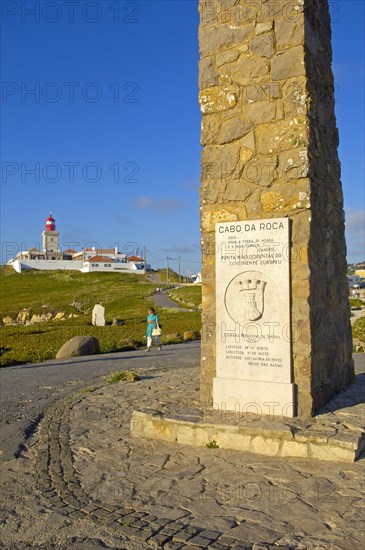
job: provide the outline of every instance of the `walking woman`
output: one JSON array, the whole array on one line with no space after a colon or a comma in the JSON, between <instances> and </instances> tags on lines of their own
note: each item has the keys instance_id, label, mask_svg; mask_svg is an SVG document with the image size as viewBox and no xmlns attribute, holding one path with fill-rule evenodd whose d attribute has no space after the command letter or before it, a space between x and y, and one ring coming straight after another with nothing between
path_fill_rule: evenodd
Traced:
<instances>
[{"instance_id":1,"label":"walking woman","mask_svg":"<svg viewBox=\"0 0 365 550\"><path fill-rule=\"evenodd\" d=\"M153 334L154 329L159 328L158 325L159 320L157 314L153 308L149 308L147 318L147 329L146 333L147 339L147 349L144 351L149 352L152 344L152 338L154 338L159 352L161 349L161 344L158 335Z\"/></svg>"}]
</instances>

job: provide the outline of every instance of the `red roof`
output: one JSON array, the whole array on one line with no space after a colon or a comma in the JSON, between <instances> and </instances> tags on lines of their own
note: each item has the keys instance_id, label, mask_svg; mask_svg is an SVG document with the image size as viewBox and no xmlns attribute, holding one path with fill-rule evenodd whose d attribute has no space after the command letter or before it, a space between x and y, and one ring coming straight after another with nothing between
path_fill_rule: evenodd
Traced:
<instances>
[{"instance_id":1,"label":"red roof","mask_svg":"<svg viewBox=\"0 0 365 550\"><path fill-rule=\"evenodd\" d=\"M140 262L144 262L144 259L137 256L131 256L126 259L129 261Z\"/></svg>"},{"instance_id":2,"label":"red roof","mask_svg":"<svg viewBox=\"0 0 365 550\"><path fill-rule=\"evenodd\" d=\"M63 252L65 254L72 254L76 253L76 251L71 249L68 249Z\"/></svg>"},{"instance_id":3,"label":"red roof","mask_svg":"<svg viewBox=\"0 0 365 550\"><path fill-rule=\"evenodd\" d=\"M105 263L114 263L112 262L114 261L107 257L97 255L87 260L88 262Z\"/></svg>"}]
</instances>

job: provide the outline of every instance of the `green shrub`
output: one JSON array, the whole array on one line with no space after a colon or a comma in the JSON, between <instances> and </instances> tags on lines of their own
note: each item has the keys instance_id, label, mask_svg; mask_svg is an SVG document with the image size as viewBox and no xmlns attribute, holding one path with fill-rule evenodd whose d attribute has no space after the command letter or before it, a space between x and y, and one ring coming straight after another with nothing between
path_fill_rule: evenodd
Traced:
<instances>
[{"instance_id":1,"label":"green shrub","mask_svg":"<svg viewBox=\"0 0 365 550\"><path fill-rule=\"evenodd\" d=\"M113 384L122 381L134 382L140 380L140 377L135 373L131 371L119 371L121 372L114 373L109 377L105 381L109 384Z\"/></svg>"},{"instance_id":2,"label":"green shrub","mask_svg":"<svg viewBox=\"0 0 365 550\"><path fill-rule=\"evenodd\" d=\"M354 298L350 298L349 300L350 304L350 307L361 307L365 306L365 302L363 300Z\"/></svg>"},{"instance_id":3,"label":"green shrub","mask_svg":"<svg viewBox=\"0 0 365 550\"><path fill-rule=\"evenodd\" d=\"M218 446L216 440L213 439L212 441L206 444L206 447L212 449L219 448L219 444Z\"/></svg>"}]
</instances>

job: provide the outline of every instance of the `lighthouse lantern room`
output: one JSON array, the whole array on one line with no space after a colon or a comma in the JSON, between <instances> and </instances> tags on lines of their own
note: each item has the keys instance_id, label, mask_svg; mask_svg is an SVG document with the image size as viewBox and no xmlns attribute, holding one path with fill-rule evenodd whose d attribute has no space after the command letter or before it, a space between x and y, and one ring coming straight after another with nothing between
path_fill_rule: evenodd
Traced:
<instances>
[{"instance_id":1,"label":"lighthouse lantern room","mask_svg":"<svg viewBox=\"0 0 365 550\"><path fill-rule=\"evenodd\" d=\"M55 231L56 227L55 226L55 220L52 215L52 213L51 212L49 216L46 220L46 225L45 230L48 231Z\"/></svg>"},{"instance_id":2,"label":"lighthouse lantern room","mask_svg":"<svg viewBox=\"0 0 365 550\"><path fill-rule=\"evenodd\" d=\"M58 259L58 254L60 253L59 246L59 233L56 229L55 219L53 217L51 212L49 216L46 220L45 230L42 233L42 245L43 251L47 259Z\"/></svg>"}]
</instances>

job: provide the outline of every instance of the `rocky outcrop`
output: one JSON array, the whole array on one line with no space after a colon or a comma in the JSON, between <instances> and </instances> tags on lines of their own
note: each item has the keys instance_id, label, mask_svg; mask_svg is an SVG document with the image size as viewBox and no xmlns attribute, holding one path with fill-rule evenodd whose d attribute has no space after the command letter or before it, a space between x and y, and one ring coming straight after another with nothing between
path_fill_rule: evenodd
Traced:
<instances>
[{"instance_id":1,"label":"rocky outcrop","mask_svg":"<svg viewBox=\"0 0 365 550\"><path fill-rule=\"evenodd\" d=\"M56 314L54 318L54 320L59 320L64 319L65 315L65 313L63 312L60 312L56 313Z\"/></svg>"},{"instance_id":2,"label":"rocky outcrop","mask_svg":"<svg viewBox=\"0 0 365 550\"><path fill-rule=\"evenodd\" d=\"M33 324L45 322L50 321L52 318L52 313L46 313L39 315L35 314L34 313L30 319L29 323L25 323L28 324Z\"/></svg>"},{"instance_id":3,"label":"rocky outcrop","mask_svg":"<svg viewBox=\"0 0 365 550\"><path fill-rule=\"evenodd\" d=\"M8 316L3 317L2 321L4 326L9 326L13 324L14 324L14 322L13 318L7 315Z\"/></svg>"},{"instance_id":4,"label":"rocky outcrop","mask_svg":"<svg viewBox=\"0 0 365 550\"><path fill-rule=\"evenodd\" d=\"M30 313L28 309L24 309L18 313L16 320L16 324L19 325L24 325L29 324L30 318Z\"/></svg>"},{"instance_id":5,"label":"rocky outcrop","mask_svg":"<svg viewBox=\"0 0 365 550\"><path fill-rule=\"evenodd\" d=\"M65 312L61 312L51 311L39 314L31 314L30 310L24 307L14 318L9 315L3 317L2 322L4 326L14 325L19 326L26 326L46 322L53 320L65 320ZM76 316L76 315L70 314Z\"/></svg>"}]
</instances>

